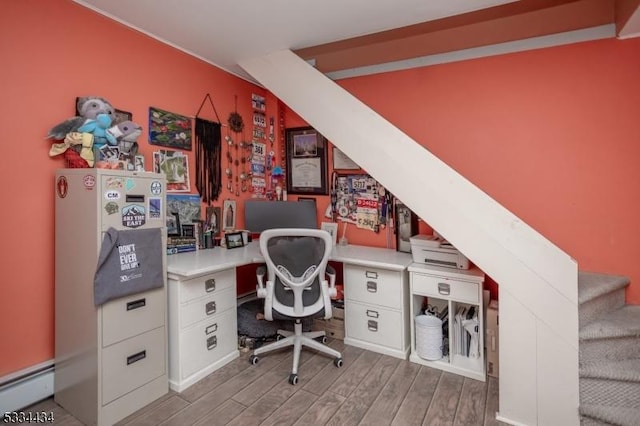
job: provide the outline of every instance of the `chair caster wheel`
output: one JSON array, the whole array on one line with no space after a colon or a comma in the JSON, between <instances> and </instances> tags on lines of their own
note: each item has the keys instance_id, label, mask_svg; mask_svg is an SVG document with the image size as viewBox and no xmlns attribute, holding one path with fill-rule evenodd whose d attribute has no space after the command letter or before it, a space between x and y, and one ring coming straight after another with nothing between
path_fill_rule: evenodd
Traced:
<instances>
[{"instance_id":1,"label":"chair caster wheel","mask_svg":"<svg viewBox=\"0 0 640 426\"><path fill-rule=\"evenodd\" d=\"M343 359L341 358L335 358L333 362L335 366L339 368L343 366Z\"/></svg>"},{"instance_id":2,"label":"chair caster wheel","mask_svg":"<svg viewBox=\"0 0 640 426\"><path fill-rule=\"evenodd\" d=\"M315 339L315 340L323 344L327 344L328 340L326 336L321 336L316 338Z\"/></svg>"},{"instance_id":3,"label":"chair caster wheel","mask_svg":"<svg viewBox=\"0 0 640 426\"><path fill-rule=\"evenodd\" d=\"M298 375L296 374L290 374L288 381L290 385L296 385L298 382Z\"/></svg>"},{"instance_id":4,"label":"chair caster wheel","mask_svg":"<svg viewBox=\"0 0 640 426\"><path fill-rule=\"evenodd\" d=\"M259 361L259 357L255 355L251 355L249 360L252 365L256 365Z\"/></svg>"},{"instance_id":5,"label":"chair caster wheel","mask_svg":"<svg viewBox=\"0 0 640 426\"><path fill-rule=\"evenodd\" d=\"M278 334L276 336L276 341L278 341L282 339L283 337L282 335Z\"/></svg>"}]
</instances>

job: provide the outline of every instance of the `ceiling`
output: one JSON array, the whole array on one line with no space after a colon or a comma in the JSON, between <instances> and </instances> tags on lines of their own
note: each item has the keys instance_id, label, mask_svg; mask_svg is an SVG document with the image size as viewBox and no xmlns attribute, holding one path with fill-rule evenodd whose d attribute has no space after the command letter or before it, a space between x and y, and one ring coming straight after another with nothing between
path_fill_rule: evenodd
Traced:
<instances>
[{"instance_id":1,"label":"ceiling","mask_svg":"<svg viewBox=\"0 0 640 426\"><path fill-rule=\"evenodd\" d=\"M350 76L373 72L382 65L483 47L499 45L525 39L609 26L618 30L605 34L634 36L640 33L639 0L403 0L383 1L361 0L327 0L319 1L297 0L135 0L73 0L78 3L245 79L254 80L237 64L243 60L260 56L277 50L290 49L325 73L340 76L340 72L351 70Z\"/></svg>"}]
</instances>

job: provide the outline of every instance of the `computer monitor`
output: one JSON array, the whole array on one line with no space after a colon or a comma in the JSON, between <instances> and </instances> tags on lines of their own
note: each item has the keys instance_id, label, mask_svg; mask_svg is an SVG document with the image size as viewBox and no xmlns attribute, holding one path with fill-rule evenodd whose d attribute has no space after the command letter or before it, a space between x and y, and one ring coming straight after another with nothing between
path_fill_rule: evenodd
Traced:
<instances>
[{"instance_id":1,"label":"computer monitor","mask_svg":"<svg viewBox=\"0 0 640 426\"><path fill-rule=\"evenodd\" d=\"M246 200L244 204L244 208L245 228L253 233L259 233L267 229L280 228L301 228L318 229L317 218L316 203L307 201L277 201L255 200Z\"/></svg>"}]
</instances>

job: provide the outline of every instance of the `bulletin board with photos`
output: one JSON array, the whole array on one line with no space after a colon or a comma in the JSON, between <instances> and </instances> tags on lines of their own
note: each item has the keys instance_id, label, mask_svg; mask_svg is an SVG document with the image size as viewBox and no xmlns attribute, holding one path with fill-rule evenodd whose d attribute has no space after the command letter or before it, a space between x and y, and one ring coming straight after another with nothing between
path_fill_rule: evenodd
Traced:
<instances>
[{"instance_id":1,"label":"bulletin board with photos","mask_svg":"<svg viewBox=\"0 0 640 426\"><path fill-rule=\"evenodd\" d=\"M348 174L346 175L338 175L335 182L336 203L335 207L338 220L354 224L359 228L376 231L381 223L386 220L386 215L388 199L385 188L377 182L374 178L367 174Z\"/></svg>"}]
</instances>

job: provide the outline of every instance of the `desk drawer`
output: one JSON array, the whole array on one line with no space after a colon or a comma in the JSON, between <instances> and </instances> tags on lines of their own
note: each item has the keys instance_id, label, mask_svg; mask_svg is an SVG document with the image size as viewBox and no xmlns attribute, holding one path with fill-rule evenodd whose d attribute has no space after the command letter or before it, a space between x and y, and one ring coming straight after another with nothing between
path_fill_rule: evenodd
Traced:
<instances>
[{"instance_id":1,"label":"desk drawer","mask_svg":"<svg viewBox=\"0 0 640 426\"><path fill-rule=\"evenodd\" d=\"M102 375L102 405L105 405L123 395L140 387L165 373L166 365L165 326L153 330L111 346L103 350Z\"/></svg>"},{"instance_id":2,"label":"desk drawer","mask_svg":"<svg viewBox=\"0 0 640 426\"><path fill-rule=\"evenodd\" d=\"M180 379L186 379L191 375L224 357L237 349L237 321L235 309L231 309L211 319L203 321L182 332L182 344L180 348L181 356L180 355L181 369L182 373Z\"/></svg>"},{"instance_id":3,"label":"desk drawer","mask_svg":"<svg viewBox=\"0 0 640 426\"><path fill-rule=\"evenodd\" d=\"M164 288L157 289L117 299L109 302L103 305L101 310L102 320L102 346L105 347L117 342L143 333L147 331L164 325L165 321L166 300Z\"/></svg>"},{"instance_id":4,"label":"desk drawer","mask_svg":"<svg viewBox=\"0 0 640 426\"><path fill-rule=\"evenodd\" d=\"M233 307L237 304L235 289L229 288L224 290L217 290L208 296L200 299L194 300L182 306L180 310L181 319L180 324L181 330L208 317L212 317Z\"/></svg>"},{"instance_id":5,"label":"desk drawer","mask_svg":"<svg viewBox=\"0 0 640 426\"><path fill-rule=\"evenodd\" d=\"M182 281L180 285L182 286L181 293L180 302L184 303L200 297L230 288L235 288L236 273L234 268L222 271L189 280Z\"/></svg>"},{"instance_id":6,"label":"desk drawer","mask_svg":"<svg viewBox=\"0 0 640 426\"><path fill-rule=\"evenodd\" d=\"M403 292L401 272L381 269L349 265L345 265L344 270L344 277L345 299L365 303L370 303L395 309L401 309Z\"/></svg>"},{"instance_id":7,"label":"desk drawer","mask_svg":"<svg viewBox=\"0 0 640 426\"><path fill-rule=\"evenodd\" d=\"M391 310L358 303L349 303L346 309L347 315L345 319L346 333L346 337L362 340L370 343L395 349L402 350L402 338L403 334L402 330L403 318L401 312Z\"/></svg>"},{"instance_id":8,"label":"desk drawer","mask_svg":"<svg viewBox=\"0 0 640 426\"><path fill-rule=\"evenodd\" d=\"M456 280L448 278L412 273L412 293L439 298L447 299L475 304L479 304L479 284L471 282Z\"/></svg>"}]
</instances>

